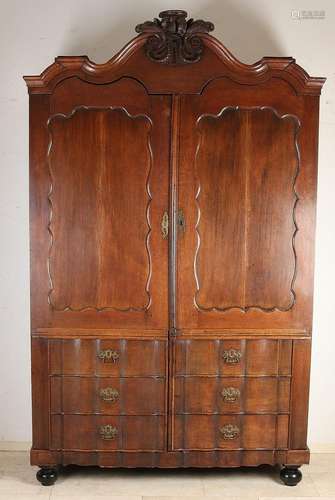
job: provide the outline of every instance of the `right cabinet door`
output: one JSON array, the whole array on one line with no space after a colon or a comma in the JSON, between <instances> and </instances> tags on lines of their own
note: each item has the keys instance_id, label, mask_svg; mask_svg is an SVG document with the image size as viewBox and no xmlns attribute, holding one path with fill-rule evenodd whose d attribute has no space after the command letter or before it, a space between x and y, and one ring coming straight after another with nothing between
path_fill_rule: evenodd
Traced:
<instances>
[{"instance_id":1,"label":"right cabinet door","mask_svg":"<svg viewBox=\"0 0 335 500\"><path fill-rule=\"evenodd\" d=\"M312 198L315 181L315 176L303 145L307 135L302 123L307 104L280 83L268 83L262 89L234 84L220 79L208 85L201 95L182 97L181 118L179 177L179 210L184 213L185 223L178 233L178 325L180 329L197 328L264 328L303 329L307 325L310 309L312 236L314 215Z\"/></svg>"}]
</instances>

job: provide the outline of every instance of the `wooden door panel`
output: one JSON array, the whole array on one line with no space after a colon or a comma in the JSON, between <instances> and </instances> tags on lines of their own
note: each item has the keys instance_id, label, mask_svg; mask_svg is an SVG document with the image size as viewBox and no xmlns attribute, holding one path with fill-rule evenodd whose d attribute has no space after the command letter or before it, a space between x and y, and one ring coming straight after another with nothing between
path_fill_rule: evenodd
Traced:
<instances>
[{"instance_id":1,"label":"wooden door panel","mask_svg":"<svg viewBox=\"0 0 335 500\"><path fill-rule=\"evenodd\" d=\"M69 115L55 115L49 123L51 142L48 158L52 183L50 189L49 200L52 207L52 216L49 226L52 242L49 254L48 266L51 284L49 303L54 310L62 311L107 310L129 311L134 310L147 311L151 304L150 281L152 270L151 252L148 248L150 232L149 210L151 198L149 185L152 160L149 139L151 124L147 116L130 116L125 109L100 109L79 107Z\"/></svg>"},{"instance_id":2,"label":"wooden door panel","mask_svg":"<svg viewBox=\"0 0 335 500\"><path fill-rule=\"evenodd\" d=\"M294 241L295 232L294 209L297 198L294 185L299 166L296 145L297 121L292 117L281 117L271 108L259 108L253 109L233 107L227 107L217 115L201 115L197 125L199 136L195 166L195 173L199 184L196 199L198 214L197 234L198 246L195 261L195 275L198 289L195 298L197 308L204 311L213 310L225 311L231 308L237 308L245 311L253 307L265 310L289 310L294 304L293 281L296 267Z\"/></svg>"},{"instance_id":3,"label":"wooden door panel","mask_svg":"<svg viewBox=\"0 0 335 500\"><path fill-rule=\"evenodd\" d=\"M235 83L218 79L207 86L200 96L182 96L180 112L180 157L178 179L178 205L184 214L185 222L183 229L178 231L177 315L179 329L230 328L295 328L300 331L308 323L304 303L308 299L301 284L309 280L309 272L301 263L308 249L303 235L308 233L309 229L301 215L305 210L303 193L308 189L304 175L304 134L302 121L301 102L293 100L289 89L270 82L266 85L268 92L255 88L249 88L239 97ZM275 89L271 98L271 86Z\"/></svg>"},{"instance_id":4,"label":"wooden door panel","mask_svg":"<svg viewBox=\"0 0 335 500\"><path fill-rule=\"evenodd\" d=\"M71 78L68 83L64 82L52 97L51 106L52 112L47 119L48 148L45 152L45 162L39 180L33 169L32 188L38 181L40 190L33 193L37 213L32 222L37 226L42 247L40 255L36 238L32 242L32 259L38 256L40 269L32 274L32 287L37 290L33 302L33 329L50 327L121 328L134 327L168 329L167 297L168 293L168 243L161 235L161 222L164 211L168 210L168 159L170 128L170 98L162 96L149 96L142 85L130 79L125 78L102 88Z\"/></svg>"}]
</instances>

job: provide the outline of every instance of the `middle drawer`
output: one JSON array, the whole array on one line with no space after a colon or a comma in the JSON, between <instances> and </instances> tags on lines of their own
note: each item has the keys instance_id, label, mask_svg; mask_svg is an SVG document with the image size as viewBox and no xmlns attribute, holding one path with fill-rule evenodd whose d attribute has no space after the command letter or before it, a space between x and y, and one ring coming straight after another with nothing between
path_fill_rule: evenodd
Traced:
<instances>
[{"instance_id":1,"label":"middle drawer","mask_svg":"<svg viewBox=\"0 0 335 500\"><path fill-rule=\"evenodd\" d=\"M131 378L64 376L51 376L51 413L56 414L62 413L69 414L98 414L121 415L159 415L165 413L165 379L161 377L145 377Z\"/></svg>"},{"instance_id":2,"label":"middle drawer","mask_svg":"<svg viewBox=\"0 0 335 500\"><path fill-rule=\"evenodd\" d=\"M184 377L180 377L175 377L174 384L174 413L179 414L196 414L251 413L255 414L260 413L289 413L290 386L290 377L208 377L190 376Z\"/></svg>"}]
</instances>

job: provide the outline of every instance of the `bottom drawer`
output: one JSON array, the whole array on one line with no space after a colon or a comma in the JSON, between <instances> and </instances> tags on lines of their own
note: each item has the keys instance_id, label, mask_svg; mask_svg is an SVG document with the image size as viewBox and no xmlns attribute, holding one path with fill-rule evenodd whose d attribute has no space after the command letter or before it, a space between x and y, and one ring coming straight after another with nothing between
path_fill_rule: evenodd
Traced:
<instances>
[{"instance_id":1,"label":"bottom drawer","mask_svg":"<svg viewBox=\"0 0 335 500\"><path fill-rule=\"evenodd\" d=\"M161 451L165 449L164 417L160 416L95 416L72 415L53 415L51 418L52 429L51 434L51 449L76 450L125 450L148 451Z\"/></svg>"},{"instance_id":2,"label":"bottom drawer","mask_svg":"<svg viewBox=\"0 0 335 500\"><path fill-rule=\"evenodd\" d=\"M173 450L201 450L224 449L230 450L239 449L283 449L287 448L288 435L288 415L217 415L213 416L207 415L176 415L174 419L173 446Z\"/></svg>"}]
</instances>

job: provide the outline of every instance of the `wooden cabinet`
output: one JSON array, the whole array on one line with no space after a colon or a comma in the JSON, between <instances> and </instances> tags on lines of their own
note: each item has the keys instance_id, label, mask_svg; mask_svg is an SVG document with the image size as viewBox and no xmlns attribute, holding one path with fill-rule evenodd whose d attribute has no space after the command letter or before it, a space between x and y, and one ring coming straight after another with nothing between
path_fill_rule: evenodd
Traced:
<instances>
[{"instance_id":1,"label":"wooden cabinet","mask_svg":"<svg viewBox=\"0 0 335 500\"><path fill-rule=\"evenodd\" d=\"M311 77L291 58L265 58L251 66L240 62L211 34L212 22L186 20L185 11L165 11L156 22L146 22L135 27L139 35L106 64L95 64L86 57L60 57L39 76L25 77L30 93L30 192L33 442L30 462L41 467L37 477L44 485L53 483L57 464L145 467L234 466L267 464L284 464L281 476L286 484L296 484L301 477L297 467L308 462L307 425L313 286L313 268L319 97L324 79Z\"/></svg>"}]
</instances>

